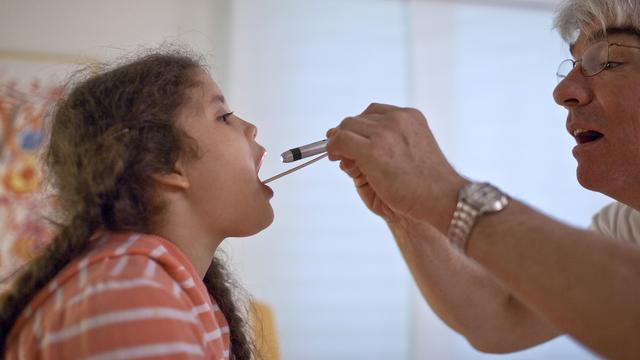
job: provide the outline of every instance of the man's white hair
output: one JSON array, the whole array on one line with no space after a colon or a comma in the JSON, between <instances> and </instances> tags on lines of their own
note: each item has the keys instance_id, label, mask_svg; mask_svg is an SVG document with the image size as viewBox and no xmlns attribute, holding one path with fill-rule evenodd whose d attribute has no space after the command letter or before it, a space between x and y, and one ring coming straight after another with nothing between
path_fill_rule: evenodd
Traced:
<instances>
[{"instance_id":1,"label":"man's white hair","mask_svg":"<svg viewBox=\"0 0 640 360\"><path fill-rule=\"evenodd\" d=\"M566 0L557 8L554 20L554 26L559 32L564 41L571 43L575 42L581 30L594 26L604 30L609 27L627 27L636 29L640 35L640 0Z\"/></svg>"}]
</instances>

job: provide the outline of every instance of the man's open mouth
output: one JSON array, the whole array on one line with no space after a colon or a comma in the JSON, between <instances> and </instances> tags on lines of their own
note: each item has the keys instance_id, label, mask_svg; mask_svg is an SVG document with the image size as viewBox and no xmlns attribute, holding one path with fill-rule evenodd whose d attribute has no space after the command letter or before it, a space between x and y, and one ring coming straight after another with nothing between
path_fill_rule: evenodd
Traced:
<instances>
[{"instance_id":1,"label":"man's open mouth","mask_svg":"<svg viewBox=\"0 0 640 360\"><path fill-rule=\"evenodd\" d=\"M593 130L577 129L572 132L572 133L578 144L583 144L596 141L603 137L603 134Z\"/></svg>"}]
</instances>

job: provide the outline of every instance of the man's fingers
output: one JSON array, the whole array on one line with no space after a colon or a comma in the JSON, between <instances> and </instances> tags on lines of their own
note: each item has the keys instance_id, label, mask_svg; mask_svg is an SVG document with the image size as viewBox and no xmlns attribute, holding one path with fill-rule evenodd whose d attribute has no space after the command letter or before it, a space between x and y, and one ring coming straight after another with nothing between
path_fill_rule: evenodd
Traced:
<instances>
[{"instance_id":1,"label":"man's fingers","mask_svg":"<svg viewBox=\"0 0 640 360\"><path fill-rule=\"evenodd\" d=\"M346 159L355 160L361 159L363 157L367 154L370 142L367 138L350 131L338 128L327 141L327 150L329 157L329 159L333 161Z\"/></svg>"},{"instance_id":2,"label":"man's fingers","mask_svg":"<svg viewBox=\"0 0 640 360\"><path fill-rule=\"evenodd\" d=\"M388 113L394 111L400 110L401 108L393 105L376 103L372 103L363 111L361 115L373 115L371 114L383 115Z\"/></svg>"},{"instance_id":3,"label":"man's fingers","mask_svg":"<svg viewBox=\"0 0 640 360\"><path fill-rule=\"evenodd\" d=\"M351 160L347 159L343 159L340 164L340 167L344 170L350 169L356 166L355 162Z\"/></svg>"},{"instance_id":4,"label":"man's fingers","mask_svg":"<svg viewBox=\"0 0 640 360\"><path fill-rule=\"evenodd\" d=\"M343 130L347 130L366 138L371 138L376 131L376 123L372 119L358 116L354 117L348 117L343 120L338 127L339 129Z\"/></svg>"},{"instance_id":5,"label":"man's fingers","mask_svg":"<svg viewBox=\"0 0 640 360\"><path fill-rule=\"evenodd\" d=\"M356 188L360 188L364 187L368 185L368 180L364 174L360 173L360 175L353 177L354 184Z\"/></svg>"},{"instance_id":6,"label":"man's fingers","mask_svg":"<svg viewBox=\"0 0 640 360\"><path fill-rule=\"evenodd\" d=\"M340 163L340 168L352 178L356 178L362 174L362 173L359 168L355 165L355 163L349 160L342 160Z\"/></svg>"},{"instance_id":7,"label":"man's fingers","mask_svg":"<svg viewBox=\"0 0 640 360\"><path fill-rule=\"evenodd\" d=\"M365 175L361 171L359 167L354 164L350 166L345 164L345 159L340 164L340 168L352 178L357 189L358 188L362 187L368 184L368 181Z\"/></svg>"}]
</instances>

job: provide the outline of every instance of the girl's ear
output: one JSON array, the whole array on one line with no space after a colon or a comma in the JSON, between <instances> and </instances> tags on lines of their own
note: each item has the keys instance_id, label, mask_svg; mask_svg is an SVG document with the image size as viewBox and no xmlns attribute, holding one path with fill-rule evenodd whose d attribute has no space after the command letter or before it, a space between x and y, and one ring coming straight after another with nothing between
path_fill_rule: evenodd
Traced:
<instances>
[{"instance_id":1,"label":"girl's ear","mask_svg":"<svg viewBox=\"0 0 640 360\"><path fill-rule=\"evenodd\" d=\"M190 182L187 176L182 159L179 159L174 166L174 168L170 172L162 173L157 173L150 175L158 184L178 190L187 190L190 186Z\"/></svg>"}]
</instances>

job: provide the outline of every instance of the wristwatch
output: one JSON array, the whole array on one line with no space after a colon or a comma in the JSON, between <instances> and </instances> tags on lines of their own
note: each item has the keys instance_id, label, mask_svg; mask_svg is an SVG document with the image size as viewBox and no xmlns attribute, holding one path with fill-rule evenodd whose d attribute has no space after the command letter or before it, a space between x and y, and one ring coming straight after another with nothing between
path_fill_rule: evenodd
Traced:
<instances>
[{"instance_id":1,"label":"wristwatch","mask_svg":"<svg viewBox=\"0 0 640 360\"><path fill-rule=\"evenodd\" d=\"M488 183L473 182L463 187L459 192L458 202L449 227L448 238L453 246L463 253L466 253L468 239L471 232L478 217L484 214L495 213L502 211L508 205L509 201L509 197L496 187Z\"/></svg>"}]
</instances>

